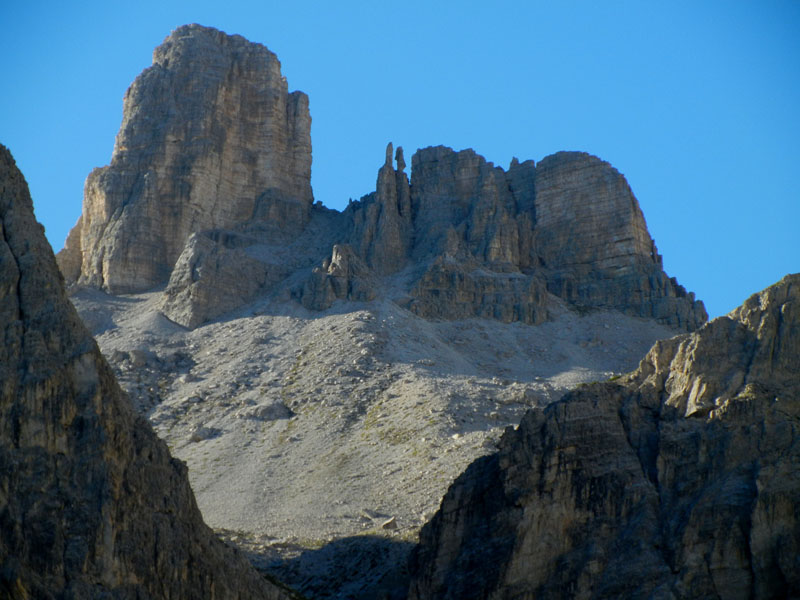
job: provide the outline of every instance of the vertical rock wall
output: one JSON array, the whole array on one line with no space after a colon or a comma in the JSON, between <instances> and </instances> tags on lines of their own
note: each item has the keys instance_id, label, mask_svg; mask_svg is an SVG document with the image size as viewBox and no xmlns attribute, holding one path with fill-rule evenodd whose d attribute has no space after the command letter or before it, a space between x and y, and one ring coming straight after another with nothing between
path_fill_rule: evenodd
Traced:
<instances>
[{"instance_id":1,"label":"vertical rock wall","mask_svg":"<svg viewBox=\"0 0 800 600\"><path fill-rule=\"evenodd\" d=\"M537 166L535 178L536 254L549 291L577 306L588 308L615 308L632 315L653 318L691 331L706 322L707 315L701 303L664 273L661 258L648 232L645 220L637 201L624 177L608 163L588 154L579 152L560 152L544 158Z\"/></svg>"},{"instance_id":2,"label":"vertical rock wall","mask_svg":"<svg viewBox=\"0 0 800 600\"><path fill-rule=\"evenodd\" d=\"M661 259L648 232L642 212L624 177L608 163L586 153L563 152L547 157L539 164L514 160L507 171L493 165L472 150L456 151L441 146L422 149L413 155L410 191L410 213L401 209L406 187L394 183L403 173L392 169L390 150L378 179L378 191L352 208L354 227L353 243L367 264L378 274L392 274L411 264L421 273L413 281L407 306L419 315L431 318L463 318L474 316L538 323L548 318L548 291L580 309L615 309L692 331L708 319L703 305L663 272Z\"/></svg>"},{"instance_id":3,"label":"vertical rock wall","mask_svg":"<svg viewBox=\"0 0 800 600\"><path fill-rule=\"evenodd\" d=\"M297 238L308 226L312 216L310 119L306 95L289 92L277 58L263 46L196 24L177 28L154 52L153 64L135 80L125 97L123 118L110 165L93 171L86 181L83 213L58 258L65 279L119 293L138 292L170 281L169 314L188 313L178 305L186 298L194 317L178 321L195 325L273 290L292 274L277 264L266 270L251 260L237 273L237 260L204 242L203 257L219 257L209 269L173 270L183 252L191 264L199 264L195 234L207 235L211 231L255 232L254 244ZM471 150L457 151L438 145L414 153L410 183L403 152L389 144L374 192L344 211L341 230L330 236L334 243L350 246L369 271L358 286L360 297L378 297L381 290L367 291L367 281L407 271L400 303L426 318L464 318L474 316L538 323L548 319L548 292L579 309L615 309L691 331L708 318L701 303L665 273L638 204L623 176L607 163L586 153L563 152L544 158L539 165L514 159L506 171ZM292 295L308 306L328 306L332 297L304 298L323 289L317 284L292 288ZM258 286L233 286L219 306L212 306L221 282L239 280L260 272ZM193 285L197 294L175 294Z\"/></svg>"},{"instance_id":4,"label":"vertical rock wall","mask_svg":"<svg viewBox=\"0 0 800 600\"><path fill-rule=\"evenodd\" d=\"M190 233L208 229L230 227L259 218L282 218L284 227L301 230L307 221L313 199L310 184L311 155L310 122L307 96L300 92L289 93L276 56L261 45L205 27L190 25L176 29L154 52L153 65L137 77L125 96L122 122L109 166L94 170L87 178L79 237L73 235L59 259L66 274L74 276L76 263L80 263L79 281L114 292L140 291L166 281Z\"/></svg>"}]
</instances>

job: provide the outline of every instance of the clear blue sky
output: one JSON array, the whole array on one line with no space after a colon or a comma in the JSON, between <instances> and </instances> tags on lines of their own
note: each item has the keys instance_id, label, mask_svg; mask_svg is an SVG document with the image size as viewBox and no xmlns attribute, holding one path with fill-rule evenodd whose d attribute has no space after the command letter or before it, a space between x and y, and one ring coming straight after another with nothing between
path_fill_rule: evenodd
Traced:
<instances>
[{"instance_id":1,"label":"clear blue sky","mask_svg":"<svg viewBox=\"0 0 800 600\"><path fill-rule=\"evenodd\" d=\"M30 185L37 215L57 251L80 214L83 182L92 167L108 164L121 117L123 94L136 75L151 63L152 51L175 26L196 21L264 44L278 55L291 88L309 93L312 118L313 186L316 199L335 209L373 189L388 140L405 147L407 160L416 148L439 144L461 149L470 147L505 168L513 157L539 159L558 150L585 150L610 162L626 176L640 203L668 272L705 302L711 316L723 314L787 273L800 271L800 11L799 1L651 2L587 1L531 2L219 2L44 2L37 0L5 0L2 7L0 141L12 150Z\"/></svg>"}]
</instances>

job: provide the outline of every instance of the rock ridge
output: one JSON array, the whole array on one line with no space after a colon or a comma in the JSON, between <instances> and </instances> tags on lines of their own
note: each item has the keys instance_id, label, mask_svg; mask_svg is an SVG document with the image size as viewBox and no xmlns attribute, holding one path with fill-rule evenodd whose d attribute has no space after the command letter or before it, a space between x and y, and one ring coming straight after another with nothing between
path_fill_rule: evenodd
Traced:
<instances>
[{"instance_id":1,"label":"rock ridge","mask_svg":"<svg viewBox=\"0 0 800 600\"><path fill-rule=\"evenodd\" d=\"M729 315L713 320L696 332L657 342L634 372L614 382L590 385L572 392L547 408L529 410L516 430L507 430L496 454L476 461L450 488L436 516L424 528L412 561L411 598L570 598L574 597L685 598L701 597L754 598L794 597L800 594L800 523L800 479L795 465L800 459L797 431L800 404L800 275L791 275L749 299Z\"/></svg>"},{"instance_id":2,"label":"rock ridge","mask_svg":"<svg viewBox=\"0 0 800 600\"><path fill-rule=\"evenodd\" d=\"M458 151L441 145L414 152L408 177L403 149L389 142L374 189L334 218L314 203L310 182L311 150L308 98L300 92L289 93L276 56L263 46L195 24L176 29L154 52L153 65L138 76L125 96L123 120L110 165L92 172L86 182L83 212L58 259L66 281L126 294L165 285L164 315L191 329L263 296L291 297L310 310L326 310L337 300L357 297L367 301L386 297L427 319L482 317L537 325L551 318L554 295L579 311L611 309L693 331L708 319L702 304L666 273L637 201L623 176L605 161L584 152L558 152L537 163L514 159L508 169L497 167L471 149ZM258 246L294 243L312 227L328 244L297 247L291 259L259 258ZM336 245L349 266L324 283L321 274L329 269ZM240 245L233 250L217 240L239 235ZM327 231L318 230L322 220L330 225Z\"/></svg>"},{"instance_id":3,"label":"rock ridge","mask_svg":"<svg viewBox=\"0 0 800 600\"><path fill-rule=\"evenodd\" d=\"M313 198L310 184L311 150L308 97L301 92L289 93L277 57L264 46L199 25L187 25L174 30L153 53L153 64L138 77L125 94L122 124L115 143L110 165L93 171L85 183L83 215L58 259L67 278L74 281L79 263L78 282L118 293L141 291L166 281L190 233L281 216L288 226L301 230L307 221Z\"/></svg>"},{"instance_id":4,"label":"rock ridge","mask_svg":"<svg viewBox=\"0 0 800 600\"><path fill-rule=\"evenodd\" d=\"M129 401L116 383L111 370L68 299L55 259L35 218L28 188L9 151L0 145L0 326L4 340L0 350L0 588L3 598L286 598L290 596L260 577L239 553L220 542L203 522L188 482L186 466L172 457L144 418L135 415Z\"/></svg>"}]
</instances>

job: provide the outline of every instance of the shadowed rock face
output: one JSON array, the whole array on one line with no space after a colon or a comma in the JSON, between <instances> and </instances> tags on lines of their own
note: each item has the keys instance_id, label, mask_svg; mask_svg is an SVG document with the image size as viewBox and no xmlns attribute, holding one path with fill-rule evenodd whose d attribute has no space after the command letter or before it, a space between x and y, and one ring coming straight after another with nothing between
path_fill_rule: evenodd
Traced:
<instances>
[{"instance_id":1,"label":"shadowed rock face","mask_svg":"<svg viewBox=\"0 0 800 600\"><path fill-rule=\"evenodd\" d=\"M0 329L3 339L0 350L0 597L9 598L282 598L285 594L261 578L240 555L219 541L202 521L182 463L174 459L143 418L135 416L129 402L116 383L109 368L67 298L56 263L40 225L35 220L27 186L9 151L0 145Z\"/></svg>"},{"instance_id":2,"label":"shadowed rock face","mask_svg":"<svg viewBox=\"0 0 800 600\"><path fill-rule=\"evenodd\" d=\"M289 93L276 56L263 46L198 24L179 27L154 51L153 65L137 77L125 96L122 122L109 166L93 170L85 184L83 214L58 259L66 278L117 293L140 291L166 281L190 234L212 228L227 228L246 221L281 218L283 226L303 230L313 200L310 183L311 151L308 97L300 92Z\"/></svg>"},{"instance_id":3,"label":"shadowed rock face","mask_svg":"<svg viewBox=\"0 0 800 600\"><path fill-rule=\"evenodd\" d=\"M800 275L792 275L745 302L739 309L704 326L698 332L658 342L633 373L616 382L592 385L571 393L546 409L529 411L516 431L507 431L496 454L478 460L452 485L434 519L424 528L412 561L411 598L617 598L772 598L800 596L800 485L798 429L800 406Z\"/></svg>"}]
</instances>

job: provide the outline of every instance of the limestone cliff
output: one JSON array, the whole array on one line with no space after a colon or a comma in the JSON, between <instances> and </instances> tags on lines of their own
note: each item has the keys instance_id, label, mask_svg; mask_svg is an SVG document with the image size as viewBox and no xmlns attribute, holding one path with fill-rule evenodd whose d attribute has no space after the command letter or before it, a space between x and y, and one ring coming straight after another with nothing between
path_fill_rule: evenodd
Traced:
<instances>
[{"instance_id":1,"label":"limestone cliff","mask_svg":"<svg viewBox=\"0 0 800 600\"><path fill-rule=\"evenodd\" d=\"M694 330L708 318L703 307L674 280L667 277L637 201L623 176L606 162L583 152L561 152L545 158L539 163L513 161L507 172L470 150L457 152L443 146L421 149L413 155L410 188L406 185L401 154L396 172L391 167L391 144L385 164L379 172L377 191L349 208L355 227L350 241L374 272L388 275L412 264L419 272L410 285L406 305L417 314L430 318L479 316L536 324L548 319L547 291L582 309L612 308L636 316L647 317L683 329Z\"/></svg>"},{"instance_id":2,"label":"limestone cliff","mask_svg":"<svg viewBox=\"0 0 800 600\"><path fill-rule=\"evenodd\" d=\"M543 409L530 410L517 430L508 430L497 453L475 462L450 488L436 517L424 528L412 564L411 598L772 598L800 596L800 486L798 429L800 406L800 275L792 275L745 302L739 309L704 326L698 332L658 342L633 373L615 382L590 385Z\"/></svg>"},{"instance_id":3,"label":"limestone cliff","mask_svg":"<svg viewBox=\"0 0 800 600\"><path fill-rule=\"evenodd\" d=\"M227 228L257 219L282 219L281 226L301 230L307 221L312 200L310 183L311 151L308 97L300 92L289 93L276 56L263 46L198 24L179 27L154 51L153 64L136 79L125 95L122 124L116 140L110 165L93 171L86 180L82 218L59 258L64 274L72 280L79 271L78 281L116 293L138 291L166 282L190 234L212 228Z\"/></svg>"},{"instance_id":4,"label":"limestone cliff","mask_svg":"<svg viewBox=\"0 0 800 600\"><path fill-rule=\"evenodd\" d=\"M542 159L535 169L536 255L547 282L548 290L574 304L584 307L612 307L632 315L655 318L689 330L697 329L708 318L702 306L694 297L663 272L662 261L650 236L640 207L624 177L609 164L589 154L577 152L560 152Z\"/></svg>"},{"instance_id":5,"label":"limestone cliff","mask_svg":"<svg viewBox=\"0 0 800 600\"><path fill-rule=\"evenodd\" d=\"M66 280L116 293L137 292L168 283L163 312L179 324L195 327L262 296L273 294L294 298L309 309L326 309L335 299L388 297L426 319L480 317L537 324L549 319L553 294L578 310L611 309L693 331L708 319L701 302L666 275L638 204L623 176L609 164L584 152L561 152L536 163L514 160L506 171L471 150L456 151L443 146L424 148L413 154L410 181L402 149L389 144L373 191L348 207L338 219L328 219L321 206L312 205L310 119L306 95L289 92L277 58L263 46L196 24L177 28L154 52L153 64L135 80L125 97L123 118L110 165L92 172L86 182L83 212L57 259ZM261 261L254 246L290 244L307 233L315 218L334 221L337 230L322 232L329 245L323 251L295 246L294 257ZM353 266L357 257L367 270L357 276L357 291L342 288L343 269L327 274L334 244L353 249L338 257ZM240 244L233 250L217 240L239 235Z\"/></svg>"},{"instance_id":6,"label":"limestone cliff","mask_svg":"<svg viewBox=\"0 0 800 600\"><path fill-rule=\"evenodd\" d=\"M0 597L9 598L284 598L285 594L259 576L241 556L216 538L203 522L189 486L185 464L175 460L144 419L136 416L95 344L68 300L52 253L34 216L28 189L9 152L0 145L0 328L3 340L0 349Z\"/></svg>"}]
</instances>

